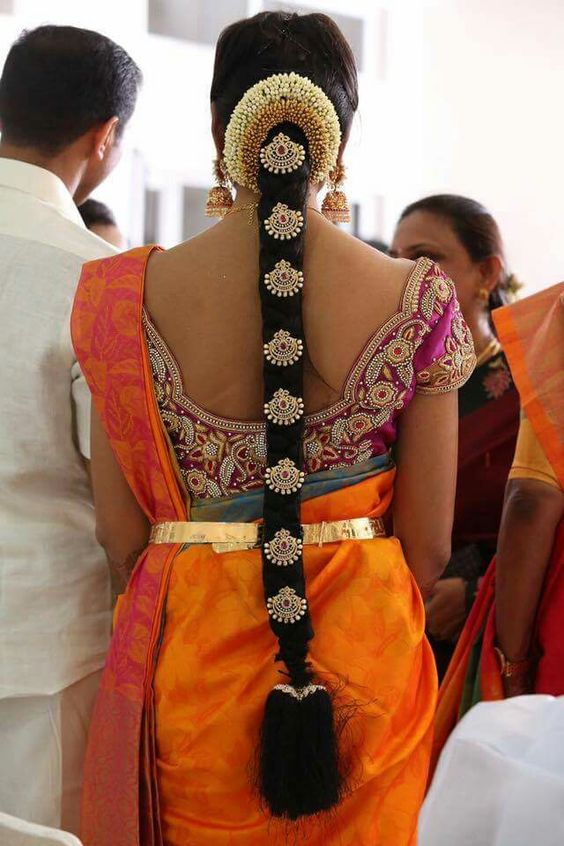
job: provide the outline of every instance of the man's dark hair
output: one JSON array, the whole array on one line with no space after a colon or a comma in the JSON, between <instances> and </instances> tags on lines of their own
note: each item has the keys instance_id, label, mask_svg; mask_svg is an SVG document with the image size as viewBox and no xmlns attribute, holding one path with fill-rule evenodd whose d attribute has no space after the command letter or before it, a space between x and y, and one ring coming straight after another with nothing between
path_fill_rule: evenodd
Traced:
<instances>
[{"instance_id":1,"label":"man's dark hair","mask_svg":"<svg viewBox=\"0 0 564 846\"><path fill-rule=\"evenodd\" d=\"M116 221L112 212L105 204L97 200L89 198L77 208L85 225L89 230L93 226L98 225L117 226Z\"/></svg>"},{"instance_id":2,"label":"man's dark hair","mask_svg":"<svg viewBox=\"0 0 564 846\"><path fill-rule=\"evenodd\" d=\"M0 81L0 122L4 139L16 145L34 147L48 154L55 154L88 131L115 116L119 117L118 133L122 132L133 112L142 77L140 69L126 51L110 39L93 31L73 27L48 25L22 33L9 51Z\"/></svg>"}]
</instances>

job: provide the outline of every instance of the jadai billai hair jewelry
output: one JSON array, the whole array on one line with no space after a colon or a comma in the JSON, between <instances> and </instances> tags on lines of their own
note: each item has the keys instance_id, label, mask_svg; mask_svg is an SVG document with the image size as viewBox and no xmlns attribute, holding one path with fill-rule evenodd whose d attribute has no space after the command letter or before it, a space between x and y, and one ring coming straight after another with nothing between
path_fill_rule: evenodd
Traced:
<instances>
[{"instance_id":1,"label":"jadai billai hair jewelry","mask_svg":"<svg viewBox=\"0 0 564 846\"><path fill-rule=\"evenodd\" d=\"M277 262L272 270L264 275L264 282L269 291L277 297L283 297L294 296L303 286L304 277L302 272L293 268L289 262L284 260L281 260Z\"/></svg>"},{"instance_id":2,"label":"jadai billai hair jewelry","mask_svg":"<svg viewBox=\"0 0 564 846\"><path fill-rule=\"evenodd\" d=\"M276 174L281 173L289 173L298 169L305 159L305 150L302 145L292 141L290 138L282 133L278 133L270 144L260 150L260 156L262 164L268 171Z\"/></svg>"},{"instance_id":3,"label":"jadai billai hair jewelry","mask_svg":"<svg viewBox=\"0 0 564 846\"><path fill-rule=\"evenodd\" d=\"M230 210L233 205L233 197L224 163L221 159L214 160L214 174L217 184L209 190L206 206L206 216L223 218Z\"/></svg>"},{"instance_id":4,"label":"jadai billai hair jewelry","mask_svg":"<svg viewBox=\"0 0 564 846\"><path fill-rule=\"evenodd\" d=\"M269 216L264 222L267 233L276 239L289 239L294 238L302 231L304 220L302 213L289 208L286 204L281 203L277 203Z\"/></svg>"},{"instance_id":5,"label":"jadai billai hair jewelry","mask_svg":"<svg viewBox=\"0 0 564 846\"><path fill-rule=\"evenodd\" d=\"M304 416L303 371L305 344L302 315L304 237L309 182L323 183L335 172L342 135L334 106L322 90L306 78L292 73L272 76L251 87L235 107L225 133L224 163L230 181L258 193L260 293L264 340L263 371L267 453L263 513L262 570L265 601L269 622L279 647L274 660L283 663L284 683L274 685L266 702L261 734L258 774L258 788L271 814L291 820L331 809L340 801L343 791L332 699L325 685L318 683L308 658L308 643L314 636L304 574L300 498L305 479L303 449Z\"/></svg>"}]
</instances>

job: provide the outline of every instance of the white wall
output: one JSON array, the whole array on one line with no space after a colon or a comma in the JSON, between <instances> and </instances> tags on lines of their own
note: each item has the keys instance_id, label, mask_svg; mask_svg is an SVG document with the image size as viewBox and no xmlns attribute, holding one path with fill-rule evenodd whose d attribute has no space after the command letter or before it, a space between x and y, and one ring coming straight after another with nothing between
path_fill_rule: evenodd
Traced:
<instances>
[{"instance_id":1,"label":"white wall","mask_svg":"<svg viewBox=\"0 0 564 846\"><path fill-rule=\"evenodd\" d=\"M423 85L422 192L452 191L476 197L489 207L500 224L512 269L533 290L564 279L564 110L562 100L564 89L564 1L555 0L437 0L424 4L422 77Z\"/></svg>"},{"instance_id":2,"label":"white wall","mask_svg":"<svg viewBox=\"0 0 564 846\"><path fill-rule=\"evenodd\" d=\"M429 192L450 191L465 193L487 204L500 222L512 268L532 290L564 277L564 263L560 256L564 161L561 153L564 123L561 94L564 89L564 0L337 0L299 0L298 5L364 17L366 66L360 80L361 100L359 114L347 152L349 196L362 207L361 235L390 237L399 212L408 202ZM45 22L66 23L99 29L124 45L141 66L146 78L137 112L126 138L127 152L119 169L96 194L111 205L133 241L142 240L144 186L163 189L165 214L159 235L166 247L180 237L181 185L208 186L213 152L209 131L209 93L214 49L147 33L147 1L135 0L14 0L15 15L0 15L0 61L19 30ZM261 0L248 0L249 14L261 9Z\"/></svg>"}]
</instances>

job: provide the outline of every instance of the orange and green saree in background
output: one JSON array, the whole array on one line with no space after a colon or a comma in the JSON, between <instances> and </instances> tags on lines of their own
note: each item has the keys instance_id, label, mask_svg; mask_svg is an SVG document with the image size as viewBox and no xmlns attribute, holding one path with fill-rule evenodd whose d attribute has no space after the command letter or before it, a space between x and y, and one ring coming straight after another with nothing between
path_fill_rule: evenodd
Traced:
<instances>
[{"instance_id":1,"label":"orange and green saree in background","mask_svg":"<svg viewBox=\"0 0 564 846\"><path fill-rule=\"evenodd\" d=\"M118 608L114 632L92 724L85 771L82 836L85 846L265 846L296 834L267 817L250 785L261 715L268 692L280 677L273 657L277 648L265 614L260 549L216 553L209 545L149 545L139 559ZM315 634L310 653L317 674L338 687L337 701L343 703L350 718L342 738L343 757L351 773L352 791L332 816L304 824L296 835L312 846L412 846L429 766L437 679L432 654L424 635L424 608L397 538L306 546L303 557ZM141 320L145 266L151 250L144 248L85 266L78 289L72 320L74 345L97 409L125 477L151 523L178 520L253 521L260 515L260 495L250 493L221 500L189 501L179 485L174 462L158 412ZM381 517L390 507L395 471L386 455L354 467L307 477L302 508L303 523L363 516Z\"/></svg>"},{"instance_id":2,"label":"orange and green saree in background","mask_svg":"<svg viewBox=\"0 0 564 846\"><path fill-rule=\"evenodd\" d=\"M494 312L494 321L520 395L521 406L560 483L564 487L564 283L561 283L513 305ZM486 574L439 693L433 759L435 763L454 725L478 701L503 699L503 689L495 652L495 560ZM535 692L564 696L564 635L562 627L564 616L564 524L558 528L537 617L536 641L541 653L535 683Z\"/></svg>"}]
</instances>

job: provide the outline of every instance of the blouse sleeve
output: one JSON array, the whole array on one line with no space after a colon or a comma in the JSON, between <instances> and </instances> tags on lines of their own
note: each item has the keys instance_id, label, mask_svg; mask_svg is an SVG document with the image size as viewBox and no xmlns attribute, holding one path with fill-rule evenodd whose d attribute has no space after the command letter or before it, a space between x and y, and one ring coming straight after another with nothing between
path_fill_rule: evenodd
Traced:
<instances>
[{"instance_id":1,"label":"blouse sleeve","mask_svg":"<svg viewBox=\"0 0 564 846\"><path fill-rule=\"evenodd\" d=\"M476 364L476 358L471 333L462 315L452 281L434 264L430 280L421 300L421 310L429 325L429 330L415 355L416 391L423 394L434 394L448 392L460 388L470 377Z\"/></svg>"},{"instance_id":2,"label":"blouse sleeve","mask_svg":"<svg viewBox=\"0 0 564 846\"><path fill-rule=\"evenodd\" d=\"M522 413L513 463L509 475L509 479L518 479L529 478L541 481L553 487L561 488L555 472L547 458L528 418Z\"/></svg>"}]
</instances>

